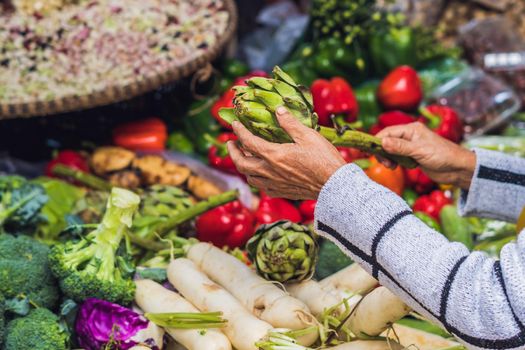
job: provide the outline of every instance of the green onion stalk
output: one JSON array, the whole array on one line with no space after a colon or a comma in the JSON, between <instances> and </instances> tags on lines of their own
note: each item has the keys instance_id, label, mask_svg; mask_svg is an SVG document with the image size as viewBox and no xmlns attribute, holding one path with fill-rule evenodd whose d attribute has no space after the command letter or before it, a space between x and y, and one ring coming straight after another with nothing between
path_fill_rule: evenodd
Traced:
<instances>
[{"instance_id":1,"label":"green onion stalk","mask_svg":"<svg viewBox=\"0 0 525 350\"><path fill-rule=\"evenodd\" d=\"M177 329L200 329L221 328L225 326L228 320L222 319L222 312L209 312L207 313L145 313L144 316L152 322L161 327Z\"/></svg>"}]
</instances>

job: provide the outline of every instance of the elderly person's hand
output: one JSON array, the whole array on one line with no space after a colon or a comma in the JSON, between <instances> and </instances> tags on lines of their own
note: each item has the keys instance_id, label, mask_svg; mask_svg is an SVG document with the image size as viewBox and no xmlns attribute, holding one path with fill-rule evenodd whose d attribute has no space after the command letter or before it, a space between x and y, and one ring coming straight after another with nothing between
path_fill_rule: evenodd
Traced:
<instances>
[{"instance_id":1,"label":"elderly person's hand","mask_svg":"<svg viewBox=\"0 0 525 350\"><path fill-rule=\"evenodd\" d=\"M384 129L375 136L382 138L382 146L389 153L411 157L417 161L424 172L434 181L440 183L451 184L464 189L468 189L473 175L476 164L476 158L475 153L437 135L421 123L417 122L407 125L401 125L389 127ZM391 167L396 166L387 160L381 158L381 162L385 165Z\"/></svg>"},{"instance_id":2,"label":"elderly person's hand","mask_svg":"<svg viewBox=\"0 0 525 350\"><path fill-rule=\"evenodd\" d=\"M336 148L316 131L303 125L283 107L279 107L275 113L281 126L293 139L295 143L279 144L268 142L252 134L239 122L235 122L231 125L239 139L240 146L232 142L228 142L228 150L238 170L246 176L249 184L266 192L269 196L293 199L317 199L320 190L334 172L346 163Z\"/></svg>"}]
</instances>

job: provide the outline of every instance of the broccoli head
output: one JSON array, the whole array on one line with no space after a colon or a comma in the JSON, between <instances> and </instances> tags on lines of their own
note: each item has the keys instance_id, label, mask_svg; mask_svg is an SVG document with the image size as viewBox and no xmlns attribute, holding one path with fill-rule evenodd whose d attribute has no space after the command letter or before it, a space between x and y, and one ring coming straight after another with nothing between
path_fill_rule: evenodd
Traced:
<instances>
[{"instance_id":1,"label":"broccoli head","mask_svg":"<svg viewBox=\"0 0 525 350\"><path fill-rule=\"evenodd\" d=\"M3 349L8 350L34 349L45 350L64 350L68 349L69 336L59 323L59 318L50 311L44 308L38 308L31 311L27 316L15 319L7 323L5 341Z\"/></svg>"},{"instance_id":2,"label":"broccoli head","mask_svg":"<svg viewBox=\"0 0 525 350\"><path fill-rule=\"evenodd\" d=\"M56 308L59 298L59 291L57 286L57 282L49 266L48 255L50 250L48 246L28 236L20 236L16 237L6 234L0 234L0 292L6 299L19 298L26 298L34 305L51 309Z\"/></svg>"},{"instance_id":3,"label":"broccoli head","mask_svg":"<svg viewBox=\"0 0 525 350\"><path fill-rule=\"evenodd\" d=\"M54 246L49 256L52 270L59 280L61 290L67 296L75 301L80 302L88 298L97 298L120 304L128 304L133 300L135 288L132 278L135 269L129 261L127 251L124 246L123 239L132 223L132 218L138 207L140 201L139 196L130 191L118 188L113 188L107 204L107 208L103 218L96 228L79 241L75 242L72 241Z\"/></svg>"}]
</instances>

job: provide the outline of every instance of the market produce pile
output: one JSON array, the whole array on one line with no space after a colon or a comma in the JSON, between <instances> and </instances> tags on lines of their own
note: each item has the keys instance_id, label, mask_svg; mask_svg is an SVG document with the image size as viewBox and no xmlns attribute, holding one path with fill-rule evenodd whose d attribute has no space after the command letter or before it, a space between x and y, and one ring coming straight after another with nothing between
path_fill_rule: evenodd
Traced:
<instances>
[{"instance_id":1,"label":"market produce pile","mask_svg":"<svg viewBox=\"0 0 525 350\"><path fill-rule=\"evenodd\" d=\"M229 16L221 1L200 0L191 2L158 0L150 1L135 0L124 3L103 0L94 2L84 1L67 2L58 10L38 8L26 13L22 11L3 12L0 5L0 103L24 103L50 100L70 96L79 96L102 91L111 87L122 87L138 80L142 80L191 61L213 47L224 33L228 24ZM25 1L19 3L23 11L31 8Z\"/></svg>"},{"instance_id":2,"label":"market produce pile","mask_svg":"<svg viewBox=\"0 0 525 350\"><path fill-rule=\"evenodd\" d=\"M271 72L251 71L243 62L229 59L216 63L223 75L206 98L194 100L174 131L171 123L156 117L123 123L112 130L112 144L56 150L40 178L30 179L15 175L0 176L0 349L77 349L298 350L331 349L336 350L465 349L447 332L422 317L350 259L335 244L319 237L313 227L316 200L295 201L271 197L258 189L249 187L229 156L225 142L237 140L229 123L237 119L256 135L276 143L294 142L275 120L275 109L284 104L302 124L317 131L336 146L345 161L360 166L369 178L403 197L418 218L450 240L497 257L503 245L516 239L516 225L488 219L460 217L457 213L458 188L433 182L411 158L392 156L384 151L376 134L385 128L419 122L450 141L525 156L524 137L472 137L505 126L507 115L515 113L515 96L507 85L461 61L458 50L446 48L434 40L431 29L406 26L401 15L374 9L375 1L317 1L312 1L311 25L291 55ZM138 33L152 40L149 53L139 50L144 60L159 56L139 66L142 71L167 62L171 52L199 54L218 35L226 23L199 22L208 12L186 16L191 26L164 15L180 10L192 14L192 6L170 1L160 14L144 2L116 9L102 1L90 6L83 16L114 10L114 16L102 22L52 22L54 8L65 6L60 15L72 14L87 3L56 1L42 19L31 19L23 33L9 29L22 18L14 16L0 24L0 36L19 44L20 36L26 37L29 47L41 45L42 36L30 26L50 25L54 36L63 24L74 31L45 40L75 39L79 51L97 43L93 23L102 32L132 26L131 37ZM0 64L0 99L28 98L50 93L39 86L41 67L52 67L61 77L55 61L47 61L49 46L45 44L34 68L22 66L33 87L2 91L2 68L12 71L12 53L25 46L9 45ZM168 45L152 28L163 23L173 30L195 28L211 35L198 42L185 41L184 50L169 46L185 38L182 30ZM17 0L14 4L33 12L32 0ZM398 164L394 170L383 165L376 156L386 158ZM209 1L208 11L221 11L221 1ZM112 74L128 74L125 59ZM495 94L510 98L495 107ZM117 80L114 75L107 75L96 84ZM83 37L69 37L81 25ZM521 131L508 127L504 133L515 134ZM479 80L484 83L482 91L475 90Z\"/></svg>"}]
</instances>

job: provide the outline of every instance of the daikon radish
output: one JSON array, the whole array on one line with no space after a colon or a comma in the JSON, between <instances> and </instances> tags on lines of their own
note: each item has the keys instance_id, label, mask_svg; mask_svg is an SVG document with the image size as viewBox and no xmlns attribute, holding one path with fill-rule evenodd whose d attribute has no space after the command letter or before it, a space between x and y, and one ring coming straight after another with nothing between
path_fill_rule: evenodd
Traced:
<instances>
[{"instance_id":1,"label":"daikon radish","mask_svg":"<svg viewBox=\"0 0 525 350\"><path fill-rule=\"evenodd\" d=\"M319 317L324 313L324 311L340 303L344 298L335 290L329 288L327 289L323 288L319 283L313 280L309 280L298 283L287 284L286 289L292 296L304 302L312 312L314 316ZM341 313L345 307L341 304Z\"/></svg>"},{"instance_id":2,"label":"daikon radish","mask_svg":"<svg viewBox=\"0 0 525 350\"><path fill-rule=\"evenodd\" d=\"M151 350L151 348L146 346L140 345L136 345L129 349L130 350Z\"/></svg>"},{"instance_id":3,"label":"daikon radish","mask_svg":"<svg viewBox=\"0 0 525 350\"><path fill-rule=\"evenodd\" d=\"M362 301L357 305L355 310L347 323L348 328L358 337L369 336L376 336L380 334L395 322L407 315L412 310L407 305L385 287L378 287L363 297Z\"/></svg>"},{"instance_id":4,"label":"daikon radish","mask_svg":"<svg viewBox=\"0 0 525 350\"><path fill-rule=\"evenodd\" d=\"M326 350L400 350L404 349L404 347L392 340L388 341L378 340L358 340L350 342L341 344L334 347L330 347L330 348Z\"/></svg>"},{"instance_id":5,"label":"daikon radish","mask_svg":"<svg viewBox=\"0 0 525 350\"><path fill-rule=\"evenodd\" d=\"M171 312L196 313L200 311L184 298L178 294L165 288L161 285L151 280L138 280L134 282L136 283L135 301L140 308L146 313L173 313ZM219 329L208 329L204 332L198 329L183 329L165 328L166 332L178 342L185 346L188 350L200 350L204 349L211 350L231 350L232 348L228 339Z\"/></svg>"},{"instance_id":6,"label":"daikon radish","mask_svg":"<svg viewBox=\"0 0 525 350\"><path fill-rule=\"evenodd\" d=\"M259 276L250 268L233 256L208 243L199 243L192 246L186 256L191 260L214 281L223 287L238 299L251 313L275 327L296 330L304 329L315 325L316 321L310 310L305 303L289 295L279 287ZM313 344L318 338L317 332L312 332L298 339L299 343L306 346Z\"/></svg>"},{"instance_id":7,"label":"daikon radish","mask_svg":"<svg viewBox=\"0 0 525 350\"><path fill-rule=\"evenodd\" d=\"M378 285L378 281L376 280L367 272L356 263L351 265L320 281L321 286L340 290L358 294L366 293Z\"/></svg>"},{"instance_id":8,"label":"daikon radish","mask_svg":"<svg viewBox=\"0 0 525 350\"><path fill-rule=\"evenodd\" d=\"M211 280L201 271L197 267L192 261L184 258L180 258L172 261L169 266L167 272L168 278L171 283L183 296L200 310L204 312L221 311L228 324L222 329L237 350L257 350L255 343L264 338L273 327L269 324L259 319L250 313L233 295ZM203 350L208 348L202 348L198 350ZM231 274L237 271L230 271Z\"/></svg>"},{"instance_id":9,"label":"daikon radish","mask_svg":"<svg viewBox=\"0 0 525 350\"><path fill-rule=\"evenodd\" d=\"M407 347L411 346L420 350L426 350L445 349L460 346L459 343L449 339L446 339L440 336L422 331L417 329L402 325L394 324L393 328L395 332L390 332L386 331L383 335L392 338L396 337L403 346Z\"/></svg>"}]
</instances>

